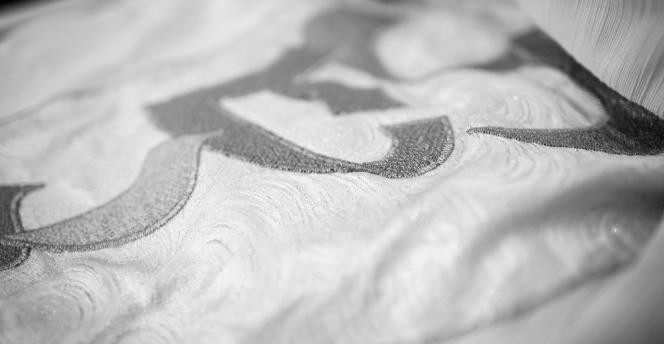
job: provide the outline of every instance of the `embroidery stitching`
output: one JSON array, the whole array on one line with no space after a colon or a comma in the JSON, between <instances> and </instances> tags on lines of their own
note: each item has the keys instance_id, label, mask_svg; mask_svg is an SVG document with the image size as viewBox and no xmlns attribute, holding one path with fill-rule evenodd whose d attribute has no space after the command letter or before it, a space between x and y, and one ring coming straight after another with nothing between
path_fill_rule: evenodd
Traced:
<instances>
[{"instance_id":1,"label":"embroidery stitching","mask_svg":"<svg viewBox=\"0 0 664 344\"><path fill-rule=\"evenodd\" d=\"M581 149L621 155L655 155L664 153L664 120L641 106L627 99L606 85L568 54L556 43L540 31L532 31L513 40L515 47L536 60L559 69L579 85L594 95L600 102L608 117L607 121L586 128L570 129L526 129L495 127L477 127L467 130L468 133L488 134L529 143L533 143L553 147L561 147ZM505 69L515 68L513 53L500 59L503 63L494 62L491 66L501 66Z\"/></svg>"},{"instance_id":2,"label":"embroidery stitching","mask_svg":"<svg viewBox=\"0 0 664 344\"><path fill-rule=\"evenodd\" d=\"M286 52L276 61L263 70L213 87L197 90L148 107L153 124L172 135L171 139L150 151L138 177L130 187L111 201L77 216L45 227L25 231L14 223L3 223L0 228L0 269L15 267L26 259L31 248L53 252L94 250L123 244L150 234L165 224L183 208L195 186L201 149L206 149L264 167L300 173L340 173L365 172L388 178L406 178L421 175L443 164L454 148L453 133L448 119L443 116L382 127L392 140L391 151L381 160L363 163L356 163L319 154L299 146L257 125L242 119L217 103L221 99L268 90L298 99L323 101L336 116L362 110L378 110L403 106L380 89L358 89L331 82L298 82L297 77L329 56L348 65L363 68L385 78L389 76L367 43L378 30L392 23L392 19L372 16L339 8L320 15L307 24L305 44ZM22 197L35 188L17 185L0 187L0 197ZM18 202L5 202L11 213L18 215ZM11 193L18 189L21 193Z\"/></svg>"}]
</instances>

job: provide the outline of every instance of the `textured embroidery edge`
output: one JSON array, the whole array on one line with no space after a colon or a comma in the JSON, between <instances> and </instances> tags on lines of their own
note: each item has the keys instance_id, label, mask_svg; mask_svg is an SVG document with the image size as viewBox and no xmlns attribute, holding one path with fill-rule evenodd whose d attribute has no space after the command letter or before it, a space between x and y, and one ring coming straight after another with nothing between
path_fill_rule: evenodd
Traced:
<instances>
[{"instance_id":1,"label":"textured embroidery edge","mask_svg":"<svg viewBox=\"0 0 664 344\"><path fill-rule=\"evenodd\" d=\"M656 155L664 153L664 120L643 107L629 100L605 84L568 54L557 43L540 31L531 31L513 40L514 52L492 63L497 66L509 66L504 69L512 69L518 66L507 61L521 58L514 53L519 51L529 59L549 65L562 71L576 83L597 98L608 116L608 120L586 128L564 129L531 129L492 127L478 127L467 129L468 133L488 134L529 143L533 143L551 147L573 148L622 155Z\"/></svg>"},{"instance_id":2,"label":"textured embroidery edge","mask_svg":"<svg viewBox=\"0 0 664 344\"><path fill-rule=\"evenodd\" d=\"M396 19L340 8L325 12L311 20L305 29L305 43L288 51L263 70L216 86L197 90L148 107L150 120L172 137L148 153L138 177L129 188L107 203L74 217L41 228L25 230L20 222L19 210L21 199L44 185L0 185L0 205L3 211L0 221L0 270L13 268L24 262L32 249L55 252L92 250L121 245L149 234L163 226L185 206L195 186L201 153L203 149L267 168L300 173L347 173L364 172L387 178L408 178L421 175L436 168L446 160L454 148L453 130L447 117L442 116L381 127L392 141L391 149L382 160L358 163L330 157L306 149L236 115L220 104L219 99L248 95L265 89L291 98L323 101L334 115L343 115L358 111L389 109L403 105L379 88L367 89L355 88L333 82L317 82L301 81L302 74L332 57L339 62L384 79L392 78L374 54L371 43L376 32L394 23Z\"/></svg>"},{"instance_id":3,"label":"textured embroidery edge","mask_svg":"<svg viewBox=\"0 0 664 344\"><path fill-rule=\"evenodd\" d=\"M280 58L265 69L223 84L194 91L149 107L151 119L156 126L169 134L172 138L150 151L136 181L119 196L105 204L73 218L37 229L25 230L20 222L19 209L22 197L44 185L0 185L0 270L16 267L27 259L31 249L59 252L92 250L121 245L148 235L164 225L184 207L195 187L200 154L203 149L267 168L300 173L347 173L364 172L387 178L406 178L418 176L439 167L449 156L454 148L453 132L448 119L443 116L382 127L392 140L392 148L382 160L363 163L356 163L330 157L308 150L234 114L219 103L220 98L246 95L262 90L268 90L291 98L323 101L335 115L345 115L356 111L389 109L403 105L379 89L359 89L331 82L303 82L299 76L332 56L339 62L384 79L392 79L372 51L371 43L375 32L393 24L397 19L335 8L314 18L305 29L305 44L287 51ZM664 121L640 106L624 98L601 82L552 41L539 32L532 32L514 40L513 44L527 59L512 53L487 65L473 67L491 70L513 69L525 62L539 61L556 67L599 99L609 118L606 122L588 128L572 129L525 129L490 127L470 128L467 133L487 134L554 147L565 147L628 155L644 155L661 154L664 150ZM162 168L165 161L169 163L169 169Z\"/></svg>"}]
</instances>

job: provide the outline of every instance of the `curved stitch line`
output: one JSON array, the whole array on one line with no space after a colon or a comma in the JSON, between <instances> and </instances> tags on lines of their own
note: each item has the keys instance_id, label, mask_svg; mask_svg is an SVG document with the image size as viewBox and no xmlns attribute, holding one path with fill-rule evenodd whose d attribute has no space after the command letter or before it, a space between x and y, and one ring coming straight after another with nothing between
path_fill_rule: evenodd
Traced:
<instances>
[{"instance_id":1,"label":"curved stitch line","mask_svg":"<svg viewBox=\"0 0 664 344\"><path fill-rule=\"evenodd\" d=\"M134 241L152 233L162 226L172 218L177 215L187 202L194 189L196 183L201 151L203 144L198 144L195 161L196 163L187 186L185 194L182 199L175 204L167 213L164 217L154 221L142 230L127 235L122 237L93 244L81 245L53 245L41 243L37 243L24 239L16 239L5 237L0 238L0 245L12 246L17 247L25 246L50 252L83 251L94 250L123 245L129 242ZM79 218L94 210L102 208L114 200L116 200L129 192L139 180L135 180L130 187L114 198L110 201L94 208L84 213L49 226L49 228L56 225L65 223ZM30 233L38 231L41 229L29 230Z\"/></svg>"}]
</instances>

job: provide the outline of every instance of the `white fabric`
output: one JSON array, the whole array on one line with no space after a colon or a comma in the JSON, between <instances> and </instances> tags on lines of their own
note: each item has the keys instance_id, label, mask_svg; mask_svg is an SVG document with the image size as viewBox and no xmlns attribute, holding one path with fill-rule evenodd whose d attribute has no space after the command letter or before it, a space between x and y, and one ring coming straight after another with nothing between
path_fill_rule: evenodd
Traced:
<instances>
[{"instance_id":1,"label":"white fabric","mask_svg":"<svg viewBox=\"0 0 664 344\"><path fill-rule=\"evenodd\" d=\"M658 222L663 210L664 162L663 156L627 157L573 149L553 148L464 132L470 127L490 125L530 128L582 128L605 118L600 105L559 71L544 66L528 66L502 73L454 67L491 60L508 49L508 38L532 25L516 8L500 3L456 3L431 8L401 7L407 19L377 37L376 50L387 69L409 81L383 81L347 66L324 65L308 77L350 84L378 86L408 107L336 117L318 103L295 100L269 92L228 100L224 104L245 118L312 150L351 161L368 161L386 155L390 142L378 126L445 114L454 126L455 149L445 164L421 177L393 180L363 173L308 175L267 169L210 152L203 152L196 188L184 209L156 233L119 247L79 253L48 253L35 250L23 265L0 273L0 343L359 343L418 342L428 338L444 339L510 316L517 310L537 305L574 286L634 260ZM339 3L322 1L201 0L195 1L88 1L60 7L18 22L0 44L0 184L45 183L46 187L25 197L20 215L27 230L69 218L112 199L133 182L148 151L168 137L149 122L146 106L202 86L215 84L257 70L302 40L302 25L315 14Z\"/></svg>"}]
</instances>

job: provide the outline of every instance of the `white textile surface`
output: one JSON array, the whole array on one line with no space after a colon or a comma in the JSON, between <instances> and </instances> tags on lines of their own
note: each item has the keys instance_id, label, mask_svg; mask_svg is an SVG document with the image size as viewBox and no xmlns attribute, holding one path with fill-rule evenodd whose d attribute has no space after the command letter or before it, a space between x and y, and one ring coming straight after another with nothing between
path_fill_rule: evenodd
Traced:
<instances>
[{"instance_id":1,"label":"white textile surface","mask_svg":"<svg viewBox=\"0 0 664 344\"><path fill-rule=\"evenodd\" d=\"M516 8L504 2L447 2L434 6L328 1L206 0L168 1L70 1L4 14L0 44L0 185L44 184L42 188L26 193L16 209L25 232L59 223L110 203L134 184L149 153L175 136L156 124L150 106L260 71L305 41L306 27L314 17L339 8L398 19L376 32L368 46L391 77L387 78L330 55L296 76L300 79L328 83L356 90L376 90L401 106L337 113L318 98L305 99L266 88L214 100L240 118L318 155L354 163L376 161L390 154L395 143L384 127L446 116L452 145L434 168L396 178L360 171L305 173L272 166L202 147L192 189L183 206L150 233L89 249L55 249L51 246L32 246L26 261L0 272L0 343L411 343L466 340L481 331L542 313L629 266L638 258L658 224L664 208L664 159L662 155L621 155L592 150L545 146L466 130L485 126L550 129L587 127L605 121L605 111L595 97L558 69L538 63L503 69L478 68L508 53L512 38L533 28L531 22ZM164 170L177 168L179 155L156 164ZM139 201L135 207L153 209Z\"/></svg>"}]
</instances>

